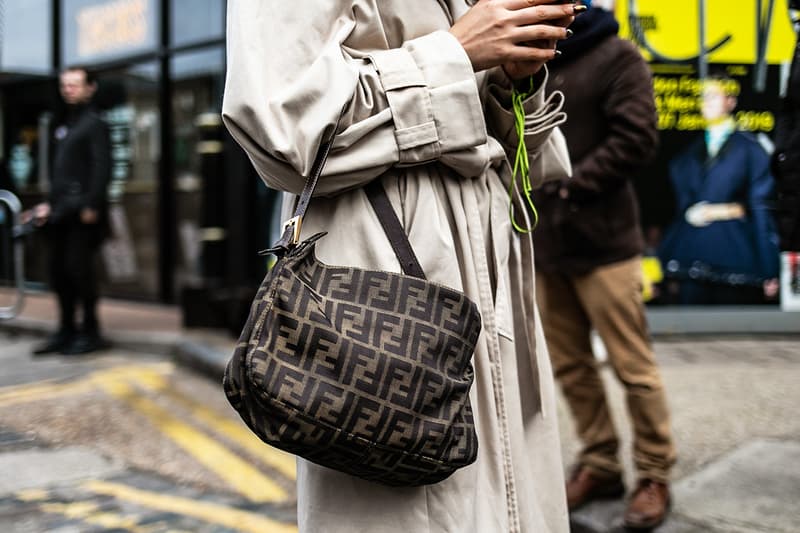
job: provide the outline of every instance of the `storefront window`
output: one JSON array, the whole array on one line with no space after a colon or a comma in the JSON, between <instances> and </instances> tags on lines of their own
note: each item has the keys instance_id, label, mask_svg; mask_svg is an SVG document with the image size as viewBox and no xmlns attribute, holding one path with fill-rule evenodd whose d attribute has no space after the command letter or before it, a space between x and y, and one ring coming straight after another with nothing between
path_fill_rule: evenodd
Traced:
<instances>
[{"instance_id":1,"label":"storefront window","mask_svg":"<svg viewBox=\"0 0 800 533\"><path fill-rule=\"evenodd\" d=\"M226 6L224 0L170 0L171 38L171 46L181 46L214 39L223 39L224 35ZM190 12L191 16L187 16Z\"/></svg>"},{"instance_id":2,"label":"storefront window","mask_svg":"<svg viewBox=\"0 0 800 533\"><path fill-rule=\"evenodd\" d=\"M52 12L51 0L6 0L0 4L1 11L0 48L0 66L3 72L10 72L30 74L42 74L49 73L52 65L52 45L51 26Z\"/></svg>"}]
</instances>

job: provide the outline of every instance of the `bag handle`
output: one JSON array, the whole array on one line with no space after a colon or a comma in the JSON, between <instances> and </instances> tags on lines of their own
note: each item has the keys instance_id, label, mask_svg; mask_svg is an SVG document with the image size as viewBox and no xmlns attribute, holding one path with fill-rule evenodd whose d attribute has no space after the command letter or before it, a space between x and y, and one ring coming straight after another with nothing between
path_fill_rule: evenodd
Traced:
<instances>
[{"instance_id":1,"label":"bag handle","mask_svg":"<svg viewBox=\"0 0 800 533\"><path fill-rule=\"evenodd\" d=\"M423 279L427 279L409 241L404 229L397 216L380 181L377 177L365 187L365 191L400 264L402 271L407 275ZM294 212L294 216L283 224L283 234L273 247L265 252L283 255L299 243L300 231L302 223L315 189L326 163L341 118L341 114L329 138L320 146Z\"/></svg>"}]
</instances>

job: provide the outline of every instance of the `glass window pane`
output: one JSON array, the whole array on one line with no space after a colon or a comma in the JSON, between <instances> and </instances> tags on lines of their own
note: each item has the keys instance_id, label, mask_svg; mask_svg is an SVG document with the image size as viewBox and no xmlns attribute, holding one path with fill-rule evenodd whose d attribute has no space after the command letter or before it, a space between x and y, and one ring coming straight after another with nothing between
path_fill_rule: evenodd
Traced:
<instances>
[{"instance_id":1,"label":"glass window pane","mask_svg":"<svg viewBox=\"0 0 800 533\"><path fill-rule=\"evenodd\" d=\"M2 16L2 32L0 32L0 53L2 70L6 72L35 73L48 73L52 66L52 48L51 21L52 13L50 0L8 0L4 2Z\"/></svg>"},{"instance_id":2,"label":"glass window pane","mask_svg":"<svg viewBox=\"0 0 800 533\"><path fill-rule=\"evenodd\" d=\"M178 54L174 55L171 65L171 76L174 81L202 78L208 76L221 75L224 67L225 55L223 49L214 47L213 49L206 49Z\"/></svg>"},{"instance_id":3,"label":"glass window pane","mask_svg":"<svg viewBox=\"0 0 800 533\"><path fill-rule=\"evenodd\" d=\"M171 45L178 46L224 37L225 2L221 0L170 0L171 34Z\"/></svg>"},{"instance_id":4,"label":"glass window pane","mask_svg":"<svg viewBox=\"0 0 800 533\"><path fill-rule=\"evenodd\" d=\"M174 172L179 240L180 244L176 267L176 279L179 286L189 286L197 284L205 276L214 276L219 270L219 255L215 259L213 247L219 245L220 241L210 243L201 239L203 228L225 226L223 197L228 193L229 183L213 170L222 160L221 154L208 153L200 148L203 141L220 138L222 126L220 116L224 71L224 50L220 47L176 54L171 62L174 139Z\"/></svg>"}]
</instances>

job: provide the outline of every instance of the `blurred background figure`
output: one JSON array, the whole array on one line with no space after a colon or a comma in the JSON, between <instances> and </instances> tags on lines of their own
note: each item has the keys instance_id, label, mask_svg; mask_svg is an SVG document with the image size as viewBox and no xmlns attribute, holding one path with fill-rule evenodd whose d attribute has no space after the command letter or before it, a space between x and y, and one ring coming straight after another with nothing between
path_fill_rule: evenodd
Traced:
<instances>
[{"instance_id":1,"label":"blurred background figure","mask_svg":"<svg viewBox=\"0 0 800 533\"><path fill-rule=\"evenodd\" d=\"M738 81L721 76L712 76L705 81L702 95L701 110L706 123L705 133L671 161L669 172L676 200L677 216L666 231L658 253L668 279L678 280L677 290L667 297L672 303L710 305L719 304L754 304L765 303L777 297L779 256L776 233L771 211L774 200L774 181L769 168L769 156L755 136L737 130L732 114L737 105Z\"/></svg>"},{"instance_id":2,"label":"blurred background figure","mask_svg":"<svg viewBox=\"0 0 800 533\"><path fill-rule=\"evenodd\" d=\"M800 251L800 41L795 46L795 50L786 94L783 100L783 106L777 117L775 136L775 150L772 161L772 169L776 180L777 198L776 218L780 239L780 249L787 251ZM800 28L800 21L797 17L800 10L800 0L790 0L790 15L796 30Z\"/></svg>"},{"instance_id":3,"label":"blurred background figure","mask_svg":"<svg viewBox=\"0 0 800 533\"><path fill-rule=\"evenodd\" d=\"M53 155L50 190L47 201L37 205L23 216L23 220L33 218L36 224L43 227L49 243L49 252L51 283L58 300L60 319L59 329L42 345L34 349L35 354L58 352L65 354L79 354L91 352L104 347L97 318L98 280L95 264L100 246L108 231L107 187L110 180L111 167L110 144L107 126L90 105L97 86L93 77L85 68L65 68L60 75L60 92L66 107L62 120L58 121L52 135ZM76 327L76 309L81 304L82 320L80 328Z\"/></svg>"},{"instance_id":4,"label":"blurred background figure","mask_svg":"<svg viewBox=\"0 0 800 533\"><path fill-rule=\"evenodd\" d=\"M551 79L548 89L563 91L568 120L563 127L574 171L572 179L545 187L537 198L541 223L534 233L537 275L537 295L554 370L573 415L583 448L566 486L570 512L595 499L621 497L625 491L618 453L619 440L611 419L605 393L591 345L590 332L594 327L607 348L609 361L626 389L628 410L634 429L634 457L639 481L630 496L624 518L629 527L654 527L663 521L670 507L669 474L675 455L665 394L650 342L642 297L642 253L644 244L632 180L636 172L653 157L657 147L656 113L650 69L635 46L617 36L619 26L612 13L594 6L571 25L574 35L557 45L563 54L549 64Z\"/></svg>"}]
</instances>

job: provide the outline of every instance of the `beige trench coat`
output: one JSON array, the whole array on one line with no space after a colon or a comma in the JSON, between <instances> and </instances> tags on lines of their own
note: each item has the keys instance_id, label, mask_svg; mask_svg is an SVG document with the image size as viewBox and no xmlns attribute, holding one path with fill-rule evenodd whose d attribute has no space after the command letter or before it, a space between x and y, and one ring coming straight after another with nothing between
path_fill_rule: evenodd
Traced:
<instances>
[{"instance_id":1,"label":"beige trench coat","mask_svg":"<svg viewBox=\"0 0 800 533\"><path fill-rule=\"evenodd\" d=\"M446 29L469 8L465 0L228 0L228 72L223 111L226 124L269 186L298 194L323 136L329 134L341 110L345 109L328 163L303 226L303 237L324 230L329 234L316 245L319 259L328 263L401 271L394 254L360 186L378 177L382 180L428 278L466 292L480 307L484 326L474 358L476 377L471 395L479 438L478 460L437 485L402 489L385 487L298 460L298 519L300 531L319 533L389 532L418 533L567 532L568 527L551 371L534 300L533 250L530 238L511 231L507 188L510 172L507 156L517 141L509 106L509 83L499 68L476 76L462 47ZM571 171L558 125L562 120L560 93L546 103L541 89L525 102L528 146L533 180L560 179Z\"/></svg>"}]
</instances>

